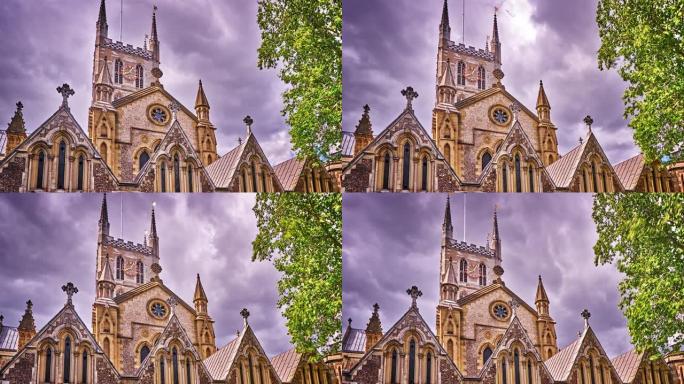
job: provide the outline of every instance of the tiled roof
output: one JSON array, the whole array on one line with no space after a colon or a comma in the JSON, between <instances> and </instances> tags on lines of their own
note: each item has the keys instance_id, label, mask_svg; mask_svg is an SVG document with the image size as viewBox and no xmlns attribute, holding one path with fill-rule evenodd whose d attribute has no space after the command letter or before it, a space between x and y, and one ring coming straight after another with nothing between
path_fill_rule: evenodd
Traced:
<instances>
[{"instance_id":1,"label":"tiled roof","mask_svg":"<svg viewBox=\"0 0 684 384\"><path fill-rule=\"evenodd\" d=\"M305 161L297 159L298 158L294 157L279 164L274 167L274 171L276 175L283 187L285 191L293 191L296 186L302 171L305 165Z\"/></svg>"},{"instance_id":2,"label":"tiled roof","mask_svg":"<svg viewBox=\"0 0 684 384\"><path fill-rule=\"evenodd\" d=\"M558 160L547 167L547 170L555 185L561 188L565 188L569 187L576 169L577 169L577 164L583 152L584 147L588 141L588 139L583 142L584 143L576 146L565 155Z\"/></svg>"},{"instance_id":3,"label":"tiled roof","mask_svg":"<svg viewBox=\"0 0 684 384\"><path fill-rule=\"evenodd\" d=\"M301 359L301 354L297 353L295 348L294 348L275 356L271 359L271 363L282 383L291 383L293 380Z\"/></svg>"},{"instance_id":4,"label":"tiled roof","mask_svg":"<svg viewBox=\"0 0 684 384\"><path fill-rule=\"evenodd\" d=\"M614 166L615 172L626 190L634 190L638 182L645 163L643 154L639 154Z\"/></svg>"},{"instance_id":5,"label":"tiled roof","mask_svg":"<svg viewBox=\"0 0 684 384\"><path fill-rule=\"evenodd\" d=\"M354 156L355 138L353 133L346 131L342 131L342 135L341 154L343 156L352 157Z\"/></svg>"},{"instance_id":6,"label":"tiled roof","mask_svg":"<svg viewBox=\"0 0 684 384\"><path fill-rule=\"evenodd\" d=\"M0 327L0 350L16 351L18 347L18 331L16 327L3 326Z\"/></svg>"},{"instance_id":7,"label":"tiled roof","mask_svg":"<svg viewBox=\"0 0 684 384\"><path fill-rule=\"evenodd\" d=\"M238 163L242 149L246 144L246 140L242 142L242 143L214 162L206 167L207 172L215 184L217 188L228 188Z\"/></svg>"},{"instance_id":8,"label":"tiled roof","mask_svg":"<svg viewBox=\"0 0 684 384\"><path fill-rule=\"evenodd\" d=\"M613 358L611 361L620 378L623 383L631 383L635 378L642 360L643 360L643 353L639 353L634 349Z\"/></svg>"},{"instance_id":9,"label":"tiled roof","mask_svg":"<svg viewBox=\"0 0 684 384\"><path fill-rule=\"evenodd\" d=\"M241 337L237 337L221 348L209 357L203 361L207 369L214 380L224 380L227 376L231 367L237 351Z\"/></svg>"},{"instance_id":10,"label":"tiled roof","mask_svg":"<svg viewBox=\"0 0 684 384\"><path fill-rule=\"evenodd\" d=\"M144 254L151 255L152 253L152 248L146 246L138 243L134 243L131 241L124 241L126 240L111 237L107 237L104 242L105 245L113 246L117 248L127 250Z\"/></svg>"},{"instance_id":11,"label":"tiled roof","mask_svg":"<svg viewBox=\"0 0 684 384\"><path fill-rule=\"evenodd\" d=\"M365 330L348 327L343 338L342 343L342 352L365 352L366 338Z\"/></svg>"},{"instance_id":12,"label":"tiled roof","mask_svg":"<svg viewBox=\"0 0 684 384\"><path fill-rule=\"evenodd\" d=\"M583 338L586 333L586 330L582 337L578 338L572 343L561 350L549 359L545 361L545 364L555 381L564 381L568 378L582 342Z\"/></svg>"}]
</instances>

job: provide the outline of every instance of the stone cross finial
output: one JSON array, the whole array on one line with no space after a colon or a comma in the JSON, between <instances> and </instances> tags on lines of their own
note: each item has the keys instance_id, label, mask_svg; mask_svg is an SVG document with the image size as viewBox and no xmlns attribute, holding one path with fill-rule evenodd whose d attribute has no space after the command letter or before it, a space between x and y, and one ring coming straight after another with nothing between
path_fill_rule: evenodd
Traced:
<instances>
[{"instance_id":1,"label":"stone cross finial","mask_svg":"<svg viewBox=\"0 0 684 384\"><path fill-rule=\"evenodd\" d=\"M72 305L72 296L77 293L78 293L78 289L72 282L68 282L67 284L62 286L62 290L66 293L68 298L67 301L67 305ZM27 303L27 305L30 309L32 306L32 302L31 304L30 299Z\"/></svg>"},{"instance_id":2,"label":"stone cross finial","mask_svg":"<svg viewBox=\"0 0 684 384\"><path fill-rule=\"evenodd\" d=\"M3 325L4 316L2 315L0 315L0 327L4 326Z\"/></svg>"},{"instance_id":3,"label":"stone cross finial","mask_svg":"<svg viewBox=\"0 0 684 384\"><path fill-rule=\"evenodd\" d=\"M583 142L583 138L581 137L580 136L579 140L580 146Z\"/></svg>"},{"instance_id":4,"label":"stone cross finial","mask_svg":"<svg viewBox=\"0 0 684 384\"><path fill-rule=\"evenodd\" d=\"M417 92L410 86L408 86L408 87L401 91L401 93L407 100L407 109L412 110L412 101L419 96Z\"/></svg>"},{"instance_id":5,"label":"stone cross finial","mask_svg":"<svg viewBox=\"0 0 684 384\"><path fill-rule=\"evenodd\" d=\"M594 122L591 116L589 115L587 115L583 120L584 122L588 127L591 132L591 126L593 123Z\"/></svg>"},{"instance_id":6,"label":"stone cross finial","mask_svg":"<svg viewBox=\"0 0 684 384\"><path fill-rule=\"evenodd\" d=\"M422 292L414 285L406 291L408 295L412 298L412 307L417 307L417 299L422 296Z\"/></svg>"},{"instance_id":7,"label":"stone cross finial","mask_svg":"<svg viewBox=\"0 0 684 384\"><path fill-rule=\"evenodd\" d=\"M581 316L584 318L585 324L585 328L588 328L589 324L589 318L591 317L591 313L587 310L589 309L585 309L581 312Z\"/></svg>"},{"instance_id":8,"label":"stone cross finial","mask_svg":"<svg viewBox=\"0 0 684 384\"><path fill-rule=\"evenodd\" d=\"M351 327L352 322L352 318L350 318L352 317L348 318L348 326Z\"/></svg>"},{"instance_id":9,"label":"stone cross finial","mask_svg":"<svg viewBox=\"0 0 684 384\"><path fill-rule=\"evenodd\" d=\"M171 310L171 312L173 312L175 311L175 307L178 305L178 301L175 296L170 296L166 301L166 302L169 306Z\"/></svg>"},{"instance_id":10,"label":"stone cross finial","mask_svg":"<svg viewBox=\"0 0 684 384\"><path fill-rule=\"evenodd\" d=\"M238 137L238 142L240 146L242 143L242 138L240 137Z\"/></svg>"},{"instance_id":11,"label":"stone cross finial","mask_svg":"<svg viewBox=\"0 0 684 384\"><path fill-rule=\"evenodd\" d=\"M68 98L76 93L75 92L67 83L64 83L63 85L57 88L57 92L61 94L63 98L62 105L62 107L68 108Z\"/></svg>"},{"instance_id":12,"label":"stone cross finial","mask_svg":"<svg viewBox=\"0 0 684 384\"><path fill-rule=\"evenodd\" d=\"M363 106L364 114L369 114L370 108L368 104L366 104Z\"/></svg>"},{"instance_id":13,"label":"stone cross finial","mask_svg":"<svg viewBox=\"0 0 684 384\"><path fill-rule=\"evenodd\" d=\"M248 136L251 132L251 127L253 123L253 120L250 115L247 115L243 120L243 121L247 126L247 128Z\"/></svg>"},{"instance_id":14,"label":"stone cross finial","mask_svg":"<svg viewBox=\"0 0 684 384\"><path fill-rule=\"evenodd\" d=\"M373 305L374 313L378 313L380 307L378 303L376 303Z\"/></svg>"},{"instance_id":15,"label":"stone cross finial","mask_svg":"<svg viewBox=\"0 0 684 384\"><path fill-rule=\"evenodd\" d=\"M520 105L516 102L515 102L509 106L509 107L512 112L514 120L517 121L519 117L519 114L521 109Z\"/></svg>"},{"instance_id":16,"label":"stone cross finial","mask_svg":"<svg viewBox=\"0 0 684 384\"><path fill-rule=\"evenodd\" d=\"M172 120L176 120L177 118L177 113L180 109L180 106L178 102L174 101L173 102L168 105L170 106L168 106L172 113Z\"/></svg>"},{"instance_id":17,"label":"stone cross finial","mask_svg":"<svg viewBox=\"0 0 684 384\"><path fill-rule=\"evenodd\" d=\"M23 103L20 101L16 103L17 110L20 111L23 109Z\"/></svg>"},{"instance_id":18,"label":"stone cross finial","mask_svg":"<svg viewBox=\"0 0 684 384\"><path fill-rule=\"evenodd\" d=\"M246 309L248 308L243 308L240 312L240 314L243 318L244 319L244 323L247 324L248 318L250 316L250 312Z\"/></svg>"}]
</instances>

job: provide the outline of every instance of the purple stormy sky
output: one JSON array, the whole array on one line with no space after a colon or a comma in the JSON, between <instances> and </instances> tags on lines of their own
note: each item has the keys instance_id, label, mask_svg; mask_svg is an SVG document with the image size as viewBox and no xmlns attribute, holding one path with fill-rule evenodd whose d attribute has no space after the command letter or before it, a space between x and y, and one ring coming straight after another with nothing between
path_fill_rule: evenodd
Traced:
<instances>
[{"instance_id":1,"label":"purple stormy sky","mask_svg":"<svg viewBox=\"0 0 684 384\"><path fill-rule=\"evenodd\" d=\"M596 0L560 1L534 0L499 0L473 1L465 0L465 44L483 49L487 36L491 36L494 4L502 5L499 15L499 29L502 46L502 70L506 73L503 83L508 91L535 111L539 80L543 81L552 108L551 117L558 129L559 152L566 154L587 133L582 118L589 113L595 119L593 129L613 164L639 153L623 115L622 94L626 86L615 71L599 71L596 54L600 44L595 18ZM439 26L443 0L404 0L382 1L344 0L343 5L344 18L343 41L343 128L352 132L361 116L363 104L370 104L374 134L379 134L403 109L406 103L399 91L411 84L420 96L414 102L414 109L423 126L430 130L431 113L434 103L435 69ZM462 39L462 0L449 0L451 39L459 44Z\"/></svg>"},{"instance_id":2,"label":"purple stormy sky","mask_svg":"<svg viewBox=\"0 0 684 384\"><path fill-rule=\"evenodd\" d=\"M270 263L251 262L251 242L256 234L256 222L252 209L254 202L254 194L219 195L199 194L190 197L186 194L145 194L126 193L107 195L112 237L121 237L121 200L123 195L124 239L140 243L149 225L151 204L156 201L156 215L160 246L161 277L166 285L192 306L196 272L200 274L209 302L209 313L214 319L218 347L224 346L242 326L241 309L246 306L251 313L249 321L266 352L271 356L290 348L285 322L276 306L278 295L276 285L279 274ZM34 315L38 330L64 305L66 298L60 287L70 280L80 289L74 297L76 309L87 326L91 325L91 305L95 298L95 264L97 241L97 225L102 195L96 194L58 195L46 194L34 195L8 194L0 197L0 290L0 309L6 325L17 326L29 297L34 303Z\"/></svg>"},{"instance_id":3,"label":"purple stormy sky","mask_svg":"<svg viewBox=\"0 0 684 384\"><path fill-rule=\"evenodd\" d=\"M619 299L617 285L621 277L613 265L594 267L592 246L597 237L591 216L592 198L589 194L537 195L473 194L452 195L452 215L455 239L463 240L464 197L466 201L467 242L483 246L492 227L492 210L497 203L503 257L504 283L533 307L538 275L542 275L550 303L550 314L556 321L559 348L563 348L574 340L584 325L579 313L586 307L592 314L590 323L608 354L612 357L631 349L625 319L617 306ZM387 331L409 307L411 302L405 290L415 284L424 292L418 303L422 315L434 331L436 306L439 298L439 264L440 242L446 194L355 195L346 193L343 199L343 319L353 318L353 327L365 328L375 302L379 303L383 330Z\"/></svg>"},{"instance_id":4,"label":"purple stormy sky","mask_svg":"<svg viewBox=\"0 0 684 384\"><path fill-rule=\"evenodd\" d=\"M162 82L167 90L193 111L199 78L203 80L204 88L211 106L211 119L217 129L218 151L222 155L237 145L237 139L247 133L242 119L249 114L255 121L253 129L272 166L292 156L286 124L280 113L282 106L280 95L285 88L277 76L277 70L258 70L257 65L257 49L260 43L260 32L256 21L257 5L255 1L221 1L199 0L190 2L179 0L165 0L158 3L157 20L161 51ZM69 100L72 112L83 129L87 131L87 115L91 97L92 64L99 0L73 0L66 2L58 0L5 0L0 3L0 34L4 37L0 49L0 124L10 123L18 99L24 103L24 115L28 132L33 131L59 107L61 99L55 88L67 81L77 93ZM153 0L135 1L125 0L123 12L123 42L142 48L145 34L150 34ZM108 0L107 5L109 37L118 41L120 33L120 0Z\"/></svg>"}]
</instances>

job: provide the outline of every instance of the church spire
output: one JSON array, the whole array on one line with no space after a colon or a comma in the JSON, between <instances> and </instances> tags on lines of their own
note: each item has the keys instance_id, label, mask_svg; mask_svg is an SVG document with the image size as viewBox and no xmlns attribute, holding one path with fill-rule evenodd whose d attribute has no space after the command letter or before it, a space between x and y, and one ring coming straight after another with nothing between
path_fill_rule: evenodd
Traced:
<instances>
[{"instance_id":1,"label":"church spire","mask_svg":"<svg viewBox=\"0 0 684 384\"><path fill-rule=\"evenodd\" d=\"M149 49L153 54L153 58L155 62L159 63L160 60L159 43L157 31L156 17L157 7L156 4L153 8L152 25L151 33L149 41Z\"/></svg>"},{"instance_id":2,"label":"church spire","mask_svg":"<svg viewBox=\"0 0 684 384\"><path fill-rule=\"evenodd\" d=\"M501 257L501 241L500 241L498 224L497 209L495 205L493 216L493 228L492 232L489 246L494 252L497 258L500 259Z\"/></svg>"},{"instance_id":3,"label":"church spire","mask_svg":"<svg viewBox=\"0 0 684 384\"><path fill-rule=\"evenodd\" d=\"M206 294L204 290L201 282L199 272L196 279L196 284L193 302L194 302L196 311L199 314L207 314L207 306L208 300Z\"/></svg>"},{"instance_id":4,"label":"church spire","mask_svg":"<svg viewBox=\"0 0 684 384\"><path fill-rule=\"evenodd\" d=\"M453 232L453 228L451 216L450 203L450 199L448 195L447 196L446 206L445 208L444 219L442 227L443 233L448 238L452 238Z\"/></svg>"},{"instance_id":5,"label":"church spire","mask_svg":"<svg viewBox=\"0 0 684 384\"><path fill-rule=\"evenodd\" d=\"M195 104L195 109L199 120L205 121L209 121L209 110L210 108L209 103L204 91L202 81L200 78Z\"/></svg>"},{"instance_id":6,"label":"church spire","mask_svg":"<svg viewBox=\"0 0 684 384\"><path fill-rule=\"evenodd\" d=\"M26 301L26 308L19 325L17 329L19 334L18 346L18 350L22 349L36 334L35 322L33 316L32 310L33 304L31 300Z\"/></svg>"},{"instance_id":7,"label":"church spire","mask_svg":"<svg viewBox=\"0 0 684 384\"><path fill-rule=\"evenodd\" d=\"M16 103L16 110L6 131L7 137L7 141L5 149L6 154L10 153L24 141L27 137L23 115L23 105L20 101Z\"/></svg>"},{"instance_id":8,"label":"church spire","mask_svg":"<svg viewBox=\"0 0 684 384\"><path fill-rule=\"evenodd\" d=\"M365 330L366 337L366 341L365 350L367 352L382 338L383 334L382 326L381 321L379 317L379 306L376 302L373 306L373 311Z\"/></svg>"},{"instance_id":9,"label":"church spire","mask_svg":"<svg viewBox=\"0 0 684 384\"><path fill-rule=\"evenodd\" d=\"M439 47L447 47L450 40L450 35L451 29L449 23L448 7L447 0L443 0L443 7L440 25L439 26L439 36L440 40L439 43Z\"/></svg>"},{"instance_id":10,"label":"church spire","mask_svg":"<svg viewBox=\"0 0 684 384\"><path fill-rule=\"evenodd\" d=\"M159 238L157 234L156 222L155 213L155 207L156 203L153 203L151 214L151 218L150 229L148 237L148 246L153 249L153 253L158 259L159 255Z\"/></svg>"},{"instance_id":11,"label":"church spire","mask_svg":"<svg viewBox=\"0 0 684 384\"><path fill-rule=\"evenodd\" d=\"M106 193L105 193L102 200L101 207L101 212L99 222L98 221L100 235L108 236L109 234L110 224L108 220L108 210L107 206Z\"/></svg>"},{"instance_id":12,"label":"church spire","mask_svg":"<svg viewBox=\"0 0 684 384\"><path fill-rule=\"evenodd\" d=\"M354 155L358 154L361 151L373 140L373 136L372 125L369 114L370 108L367 103L363 108L362 116L358 123L354 132L355 143L354 150Z\"/></svg>"},{"instance_id":13,"label":"church spire","mask_svg":"<svg viewBox=\"0 0 684 384\"><path fill-rule=\"evenodd\" d=\"M538 280L538 285L537 289L535 302L539 308L539 303L546 303L548 306L549 300L544 287L541 275L539 275ZM548 313L548 307L547 309L547 315ZM543 311L539 311L540 313Z\"/></svg>"},{"instance_id":14,"label":"church spire","mask_svg":"<svg viewBox=\"0 0 684 384\"><path fill-rule=\"evenodd\" d=\"M96 23L96 43L98 44L108 37L108 28L106 12L106 7L105 0L101 0L100 5L98 19Z\"/></svg>"},{"instance_id":15,"label":"church spire","mask_svg":"<svg viewBox=\"0 0 684 384\"><path fill-rule=\"evenodd\" d=\"M537 102L537 107L536 105L538 116L541 120L546 122L550 121L550 111L551 107L544 89L543 82L544 81L540 80L539 87Z\"/></svg>"},{"instance_id":16,"label":"church spire","mask_svg":"<svg viewBox=\"0 0 684 384\"><path fill-rule=\"evenodd\" d=\"M493 32L491 42L491 46L490 48L495 57L495 62L501 66L501 45L499 37L498 26L497 16L496 11L494 15L493 28Z\"/></svg>"}]
</instances>

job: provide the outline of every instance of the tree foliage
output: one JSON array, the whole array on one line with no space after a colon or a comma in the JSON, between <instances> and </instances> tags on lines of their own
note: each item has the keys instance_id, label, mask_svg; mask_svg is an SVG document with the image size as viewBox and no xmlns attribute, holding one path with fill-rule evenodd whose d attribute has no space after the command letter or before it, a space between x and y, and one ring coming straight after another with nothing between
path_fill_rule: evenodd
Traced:
<instances>
[{"instance_id":1,"label":"tree foliage","mask_svg":"<svg viewBox=\"0 0 684 384\"><path fill-rule=\"evenodd\" d=\"M634 138L649 160L658 160L666 155L672 158L682 155L684 138L684 4L681 0L599 0L596 19L598 24L601 44L598 54L599 69L616 68L623 79L629 83L623 97L625 104L625 118L631 118L630 126L634 131Z\"/></svg>"},{"instance_id":2,"label":"tree foliage","mask_svg":"<svg viewBox=\"0 0 684 384\"><path fill-rule=\"evenodd\" d=\"M594 198L593 217L599 236L594 248L596 264L615 263L617 270L625 275L619 286L621 298L619 306L626 317L632 341L639 350L645 350L660 354L679 349L684 345L684 194L600 194Z\"/></svg>"},{"instance_id":3,"label":"tree foliage","mask_svg":"<svg viewBox=\"0 0 684 384\"><path fill-rule=\"evenodd\" d=\"M342 22L342 0L258 0L258 24L261 30L261 45L258 50L258 68L275 68L280 67L279 76L289 87L283 94L284 107L282 111L290 128L291 142L300 159L311 159L315 161L331 157L331 151L339 147L341 139L342 89L342 46L341 42Z\"/></svg>"},{"instance_id":4,"label":"tree foliage","mask_svg":"<svg viewBox=\"0 0 684 384\"><path fill-rule=\"evenodd\" d=\"M338 350L341 339L342 278L342 201L341 194L312 193L308 194L285 193L281 194L258 194L254 209L257 219L258 234L253 242L253 260L270 260L282 275L277 285L280 296L278 305L282 311L292 341L298 352L310 354L314 360Z\"/></svg>"}]
</instances>

